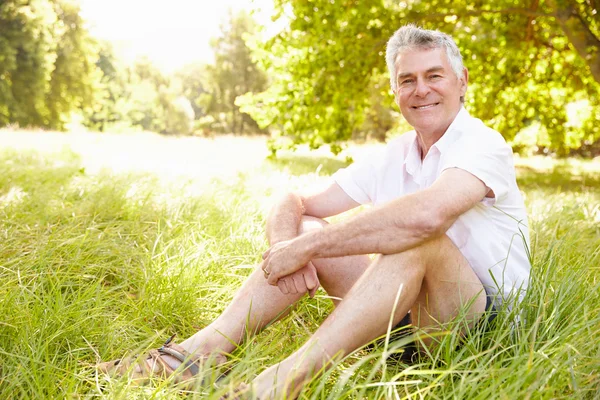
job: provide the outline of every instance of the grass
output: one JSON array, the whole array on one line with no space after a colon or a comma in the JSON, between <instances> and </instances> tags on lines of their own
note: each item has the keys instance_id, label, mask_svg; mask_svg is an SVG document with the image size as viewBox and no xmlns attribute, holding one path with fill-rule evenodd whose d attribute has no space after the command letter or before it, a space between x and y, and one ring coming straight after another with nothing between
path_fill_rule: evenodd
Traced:
<instances>
[{"instance_id":1,"label":"grass","mask_svg":"<svg viewBox=\"0 0 600 400\"><path fill-rule=\"evenodd\" d=\"M215 140L166 138L153 135L118 136L0 131L0 308L0 398L217 398L237 382L247 381L297 348L328 314L332 306L323 291L314 299L304 299L290 316L244 344L231 356L230 373L216 384L217 374L208 370L206 381L193 393L183 393L163 383L139 388L124 381L108 381L93 374L96 361L116 358L127 352L156 346L175 332L183 339L211 321L225 306L266 247L263 224L269 206L283 191L321 183L345 162L319 154L286 154L278 161L264 161L265 151L261 140L221 138ZM522 305L500 315L490 332L474 331L461 341L457 326L439 337L440 347L412 365L385 361L389 354L400 350L399 342L355 353L309 385L300 397L304 399L432 399L600 399L600 167L597 162L517 159L519 183L525 195L532 230L533 284ZM518 327L510 324L516 314L522 319Z\"/></svg>"}]
</instances>

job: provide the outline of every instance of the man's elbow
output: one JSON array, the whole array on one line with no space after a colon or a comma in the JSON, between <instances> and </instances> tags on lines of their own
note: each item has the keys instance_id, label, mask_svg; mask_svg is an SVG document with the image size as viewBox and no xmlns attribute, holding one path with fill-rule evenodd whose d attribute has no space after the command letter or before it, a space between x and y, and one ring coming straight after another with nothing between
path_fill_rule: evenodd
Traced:
<instances>
[{"instance_id":1,"label":"man's elbow","mask_svg":"<svg viewBox=\"0 0 600 400\"><path fill-rule=\"evenodd\" d=\"M440 236L446 233L449 228L450 228L457 218L454 216L447 213L443 209L432 211L426 227L426 234L431 238Z\"/></svg>"},{"instance_id":2,"label":"man's elbow","mask_svg":"<svg viewBox=\"0 0 600 400\"><path fill-rule=\"evenodd\" d=\"M304 210L304 198L297 193L293 192L289 192L284 195L283 195L279 201L279 204L286 206L290 206L294 207L298 209Z\"/></svg>"},{"instance_id":3,"label":"man's elbow","mask_svg":"<svg viewBox=\"0 0 600 400\"><path fill-rule=\"evenodd\" d=\"M431 210L421 215L418 219L416 232L418 236L424 240L435 238L445 234L452 224L454 219L448 217L445 213L440 210Z\"/></svg>"}]
</instances>

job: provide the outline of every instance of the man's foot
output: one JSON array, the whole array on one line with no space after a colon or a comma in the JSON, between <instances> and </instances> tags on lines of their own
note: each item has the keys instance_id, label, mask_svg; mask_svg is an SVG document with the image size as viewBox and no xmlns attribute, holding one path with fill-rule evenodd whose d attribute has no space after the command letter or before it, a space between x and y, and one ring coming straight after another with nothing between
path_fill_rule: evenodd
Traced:
<instances>
[{"instance_id":1,"label":"man's foot","mask_svg":"<svg viewBox=\"0 0 600 400\"><path fill-rule=\"evenodd\" d=\"M152 350L147 354L140 356L133 356L109 362L99 363L96 368L101 372L117 377L127 376L131 378L134 383L141 384L146 383L153 378L164 379L172 377L175 383L193 384L195 379L204 368L219 366L227 361L226 357L222 354L201 355L197 354L191 354L181 346L172 342L173 336L164 343L164 345L157 349Z\"/></svg>"},{"instance_id":2,"label":"man's foot","mask_svg":"<svg viewBox=\"0 0 600 400\"><path fill-rule=\"evenodd\" d=\"M302 371L298 368L294 368L294 364L289 359L266 369L253 380L250 386L253 394L256 398L261 400L282 399L296 399L299 395L304 386L308 381L308 374Z\"/></svg>"}]
</instances>

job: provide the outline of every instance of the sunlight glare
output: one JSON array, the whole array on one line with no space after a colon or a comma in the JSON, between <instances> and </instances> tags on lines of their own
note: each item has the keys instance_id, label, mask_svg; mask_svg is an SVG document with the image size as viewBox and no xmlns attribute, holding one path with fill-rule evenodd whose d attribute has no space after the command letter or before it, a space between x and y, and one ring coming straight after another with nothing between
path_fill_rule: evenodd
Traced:
<instances>
[{"instance_id":1,"label":"sunlight glare","mask_svg":"<svg viewBox=\"0 0 600 400\"><path fill-rule=\"evenodd\" d=\"M241 10L255 11L254 16L259 24L269 26L273 8L273 0L221 0L217 1L175 0L168 2L152 2L141 0L81 0L82 17L87 20L93 36L113 42L117 52L129 63L139 56L146 56L164 70L170 72L186 64L197 61L212 62L211 38L218 36L221 26L227 17L229 8L235 12Z\"/></svg>"}]
</instances>

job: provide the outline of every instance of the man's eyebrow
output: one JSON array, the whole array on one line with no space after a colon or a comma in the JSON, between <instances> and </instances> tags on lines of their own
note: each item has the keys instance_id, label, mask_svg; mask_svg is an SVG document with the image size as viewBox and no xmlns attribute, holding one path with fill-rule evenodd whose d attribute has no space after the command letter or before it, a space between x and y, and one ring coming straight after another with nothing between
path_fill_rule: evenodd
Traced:
<instances>
[{"instance_id":1,"label":"man's eyebrow","mask_svg":"<svg viewBox=\"0 0 600 400\"><path fill-rule=\"evenodd\" d=\"M429 73L433 72L442 71L444 70L444 67L440 65L439 66L435 66L428 69L426 72Z\"/></svg>"},{"instance_id":2,"label":"man's eyebrow","mask_svg":"<svg viewBox=\"0 0 600 400\"><path fill-rule=\"evenodd\" d=\"M426 70L426 74L427 73L442 71L444 70L444 67L440 65L436 66L434 66ZM398 74L397 79L399 80L414 75L414 73L406 72L408 73L402 73Z\"/></svg>"}]
</instances>

